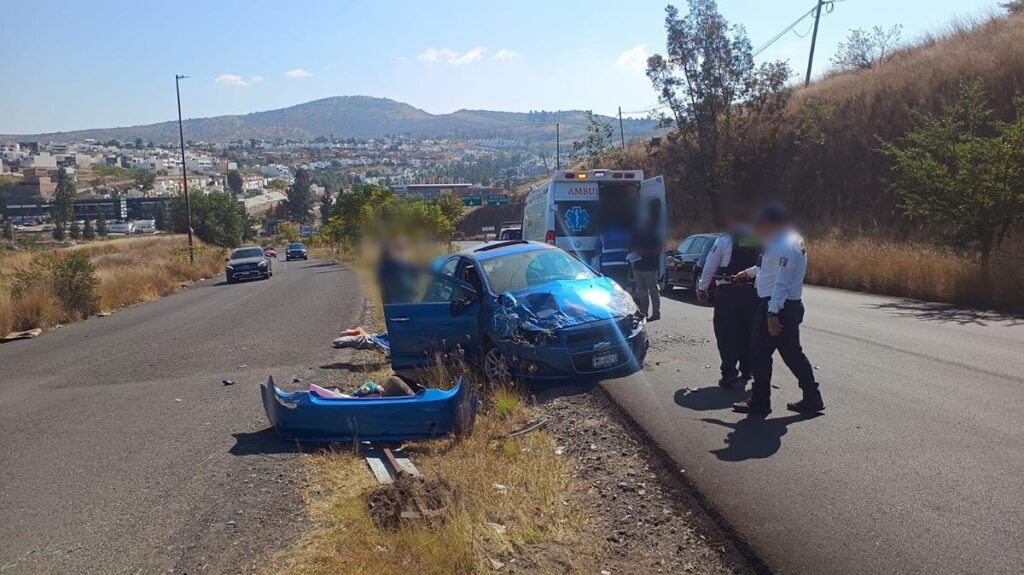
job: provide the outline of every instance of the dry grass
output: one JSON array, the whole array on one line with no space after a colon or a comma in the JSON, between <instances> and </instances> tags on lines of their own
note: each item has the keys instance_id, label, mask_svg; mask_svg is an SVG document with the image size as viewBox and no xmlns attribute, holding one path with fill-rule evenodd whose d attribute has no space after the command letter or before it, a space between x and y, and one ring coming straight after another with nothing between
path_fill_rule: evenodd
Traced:
<instances>
[{"instance_id":1,"label":"dry grass","mask_svg":"<svg viewBox=\"0 0 1024 575\"><path fill-rule=\"evenodd\" d=\"M129 238L97 242L61 249L85 252L95 266L97 276L100 281L97 291L100 298L100 310L109 311L153 300L180 290L182 286L218 274L223 263L224 251L218 248L199 247L195 265L188 263L185 238L181 236L160 236L149 238ZM62 309L58 299L44 289L33 289L16 297L11 291L17 271L32 269L41 253L36 250L0 255L0 333L41 327L45 328L72 320L73 316Z\"/></svg>"},{"instance_id":2,"label":"dry grass","mask_svg":"<svg viewBox=\"0 0 1024 575\"><path fill-rule=\"evenodd\" d=\"M924 300L1011 310L1024 310L1024 266L1020 261L998 260L993 261L993 272L989 280L984 279L976 262L952 251L928 245L887 242L862 239L849 240L823 239L811 242L809 249L810 259L807 274L807 283Z\"/></svg>"}]
</instances>

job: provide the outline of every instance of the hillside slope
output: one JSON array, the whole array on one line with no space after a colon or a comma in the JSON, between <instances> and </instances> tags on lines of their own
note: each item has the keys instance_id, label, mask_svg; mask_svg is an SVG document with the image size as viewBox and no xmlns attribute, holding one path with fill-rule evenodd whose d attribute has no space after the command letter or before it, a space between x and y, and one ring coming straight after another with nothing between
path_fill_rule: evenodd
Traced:
<instances>
[{"instance_id":1,"label":"hillside slope","mask_svg":"<svg viewBox=\"0 0 1024 575\"><path fill-rule=\"evenodd\" d=\"M957 99L960 79L982 79L986 86L989 104L996 117L1007 119L1013 114L1013 97L1024 94L1024 15L998 17L979 22L958 22L942 33L900 50L888 61L873 69L835 73L793 93L782 123L761 127L745 137L738 162L737 197L748 200L780 199L788 203L807 225L819 233L834 229L844 232L897 239L935 237L941 230L928 229L906 218L884 184L889 168L889 160L879 152L880 143L903 135L912 127L912 110L936 111ZM681 233L709 227L711 220L706 199L688 193L678 160L654 146L644 162L649 173L664 172L670 179L671 208Z\"/></svg>"},{"instance_id":2,"label":"hillside slope","mask_svg":"<svg viewBox=\"0 0 1024 575\"><path fill-rule=\"evenodd\" d=\"M562 122L562 136L568 141L583 134L586 126L586 112L578 110L546 113L523 113L474 110L461 110L448 114L431 114L408 104L388 99L363 96L341 96L317 100L285 108L247 114L185 120L184 128L187 139L198 141L226 141L251 138L270 139L281 138L304 139L322 136L368 138L396 134L407 134L420 137L445 137L478 138L504 137L523 140L529 143L547 142L555 140L555 122ZM164 122L159 124L26 135L0 136L0 140L35 141L78 141L86 139L131 141L137 138L158 143L176 141L178 135L176 122ZM626 120L628 134L646 135L654 132L655 124L652 120ZM611 118L601 117L610 123Z\"/></svg>"}]
</instances>

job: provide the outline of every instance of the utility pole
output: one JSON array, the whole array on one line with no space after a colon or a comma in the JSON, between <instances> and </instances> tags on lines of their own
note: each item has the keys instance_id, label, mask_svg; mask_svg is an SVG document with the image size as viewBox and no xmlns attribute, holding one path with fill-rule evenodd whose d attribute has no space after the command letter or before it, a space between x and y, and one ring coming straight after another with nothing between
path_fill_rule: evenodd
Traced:
<instances>
[{"instance_id":1,"label":"utility pole","mask_svg":"<svg viewBox=\"0 0 1024 575\"><path fill-rule=\"evenodd\" d=\"M556 171L560 169L560 128L559 123L556 122Z\"/></svg>"},{"instance_id":2,"label":"utility pole","mask_svg":"<svg viewBox=\"0 0 1024 575\"><path fill-rule=\"evenodd\" d=\"M816 42L816 38L818 31L822 7L826 3L825 0L818 0L816 9L815 10L815 18L808 62L805 80L805 87L809 85L813 61Z\"/></svg>"},{"instance_id":3,"label":"utility pole","mask_svg":"<svg viewBox=\"0 0 1024 575\"><path fill-rule=\"evenodd\" d=\"M190 263L194 264L194 253L192 227L192 220L190 202L187 180L187 172L185 154L185 147L183 135L183 127L180 98L180 92L179 81L189 77L181 75L175 75L176 83L177 106L178 110L180 146L181 152L182 170L183 188L186 206L187 218L187 227L188 247Z\"/></svg>"},{"instance_id":4,"label":"utility pole","mask_svg":"<svg viewBox=\"0 0 1024 575\"><path fill-rule=\"evenodd\" d=\"M618 115L620 127L620 136L621 146L623 150L625 149L624 136L623 123L621 105L618 108Z\"/></svg>"}]
</instances>

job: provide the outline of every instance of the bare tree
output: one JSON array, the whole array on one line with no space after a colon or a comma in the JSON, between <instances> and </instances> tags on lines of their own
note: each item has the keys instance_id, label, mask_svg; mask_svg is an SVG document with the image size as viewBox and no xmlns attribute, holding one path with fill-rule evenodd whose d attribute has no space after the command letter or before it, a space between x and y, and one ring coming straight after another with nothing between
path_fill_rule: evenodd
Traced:
<instances>
[{"instance_id":1,"label":"bare tree","mask_svg":"<svg viewBox=\"0 0 1024 575\"><path fill-rule=\"evenodd\" d=\"M836 52L831 61L834 66L841 69L870 69L883 63L893 54L899 43L903 28L901 24L897 24L887 29L876 25L869 32L859 28L851 30L845 41L839 43Z\"/></svg>"}]
</instances>

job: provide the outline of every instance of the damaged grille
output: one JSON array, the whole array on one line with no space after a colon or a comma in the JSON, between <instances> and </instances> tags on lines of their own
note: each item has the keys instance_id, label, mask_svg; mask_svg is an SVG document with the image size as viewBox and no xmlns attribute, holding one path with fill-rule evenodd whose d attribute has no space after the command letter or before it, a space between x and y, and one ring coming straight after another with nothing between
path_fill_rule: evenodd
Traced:
<instances>
[{"instance_id":1,"label":"damaged grille","mask_svg":"<svg viewBox=\"0 0 1024 575\"><path fill-rule=\"evenodd\" d=\"M614 323L606 321L597 326L571 331L567 337L566 344L569 347L573 347L606 341L612 343L621 342L628 338L633 329L632 321L630 317L626 317Z\"/></svg>"}]
</instances>

